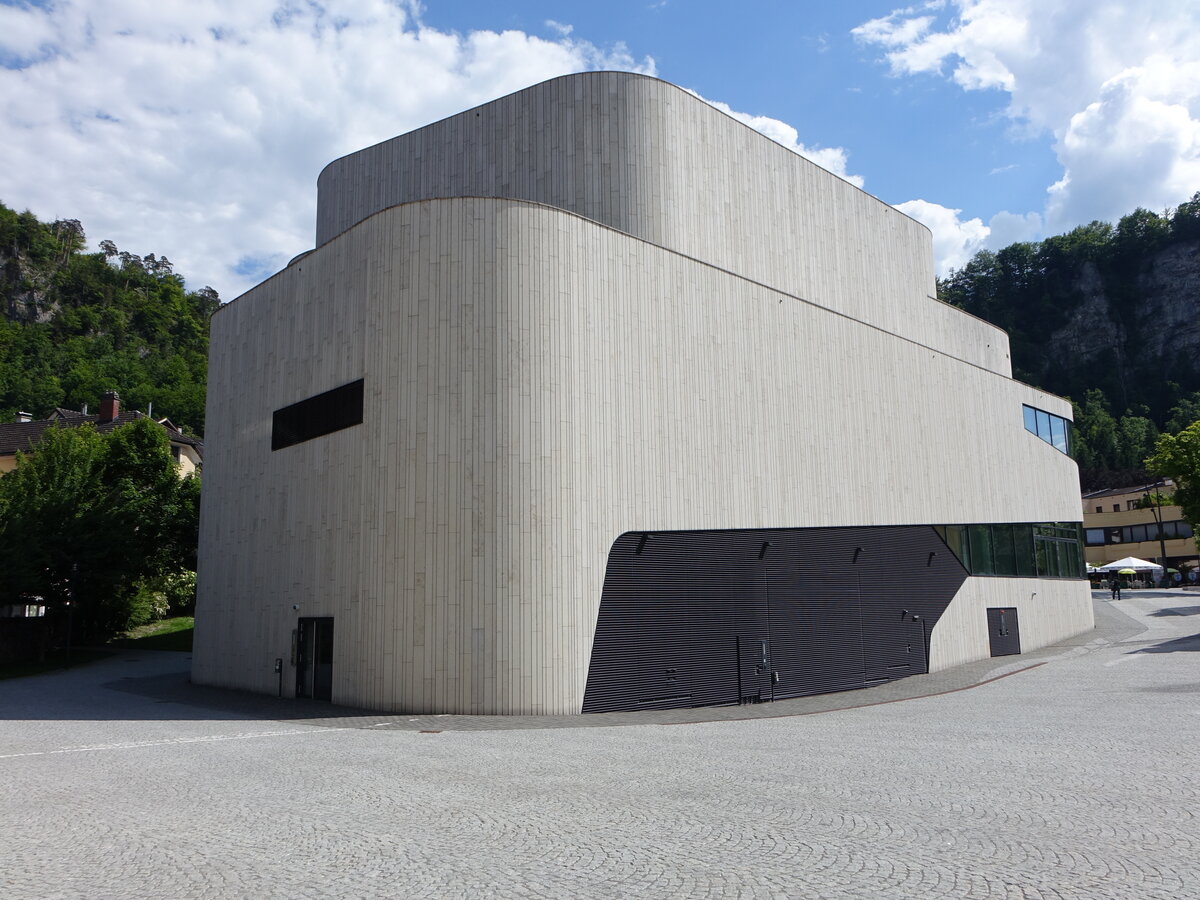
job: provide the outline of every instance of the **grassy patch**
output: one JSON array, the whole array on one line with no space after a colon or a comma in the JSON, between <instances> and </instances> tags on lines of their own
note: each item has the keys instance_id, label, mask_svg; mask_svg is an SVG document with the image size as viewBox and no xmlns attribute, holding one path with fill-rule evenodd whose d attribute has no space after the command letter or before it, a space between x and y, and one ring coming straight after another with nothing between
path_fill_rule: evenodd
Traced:
<instances>
[{"instance_id":1,"label":"grassy patch","mask_svg":"<svg viewBox=\"0 0 1200 900\"><path fill-rule=\"evenodd\" d=\"M109 651L89 648L73 649L68 657L65 650L56 650L47 653L43 661L28 661L0 665L0 680L38 675L86 664L111 655Z\"/></svg>"},{"instance_id":2,"label":"grassy patch","mask_svg":"<svg viewBox=\"0 0 1200 900\"><path fill-rule=\"evenodd\" d=\"M110 646L126 649L137 649L183 651L191 651L195 620L191 617L175 617L165 619L132 629L124 637L110 641Z\"/></svg>"}]
</instances>

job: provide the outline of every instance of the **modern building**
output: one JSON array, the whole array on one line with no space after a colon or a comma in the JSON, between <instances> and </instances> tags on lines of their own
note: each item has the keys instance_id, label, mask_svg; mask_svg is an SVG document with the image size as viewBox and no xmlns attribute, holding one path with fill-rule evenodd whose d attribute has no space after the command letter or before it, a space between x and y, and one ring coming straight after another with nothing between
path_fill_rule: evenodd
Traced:
<instances>
[{"instance_id":1,"label":"modern building","mask_svg":"<svg viewBox=\"0 0 1200 900\"><path fill-rule=\"evenodd\" d=\"M387 710L450 713L567 713L747 702L857 687L1055 642L1093 627L1088 584L1083 578L1077 469L1066 453L1068 402L1012 380L1006 334L935 299L930 233L919 223L674 86L645 76L607 72L559 77L332 162L319 176L316 248L215 314L212 326L194 681Z\"/></svg>"},{"instance_id":2,"label":"modern building","mask_svg":"<svg viewBox=\"0 0 1200 900\"><path fill-rule=\"evenodd\" d=\"M1098 567L1128 557L1144 559L1179 571L1184 582L1190 583L1189 575L1200 568L1200 559L1192 527L1184 518L1181 509L1176 505L1154 506L1147 502L1157 494L1169 496L1174 493L1174 483L1167 481L1094 491L1082 495L1085 534L1085 553L1087 564Z\"/></svg>"}]
</instances>

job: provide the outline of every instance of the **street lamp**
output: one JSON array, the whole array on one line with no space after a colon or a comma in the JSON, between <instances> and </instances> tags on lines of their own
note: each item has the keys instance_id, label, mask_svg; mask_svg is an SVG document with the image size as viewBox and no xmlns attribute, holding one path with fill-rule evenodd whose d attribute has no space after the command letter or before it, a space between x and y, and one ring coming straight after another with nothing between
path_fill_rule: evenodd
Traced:
<instances>
[{"instance_id":1,"label":"street lamp","mask_svg":"<svg viewBox=\"0 0 1200 900\"><path fill-rule=\"evenodd\" d=\"M1160 499L1161 495L1158 488L1165 483L1161 480L1152 486L1155 487L1155 496L1151 502L1149 493L1144 494L1144 499L1150 503L1157 526L1160 549L1159 563L1162 568L1161 576L1164 582L1169 585L1168 573L1166 564L1165 539L1162 525Z\"/></svg>"}]
</instances>

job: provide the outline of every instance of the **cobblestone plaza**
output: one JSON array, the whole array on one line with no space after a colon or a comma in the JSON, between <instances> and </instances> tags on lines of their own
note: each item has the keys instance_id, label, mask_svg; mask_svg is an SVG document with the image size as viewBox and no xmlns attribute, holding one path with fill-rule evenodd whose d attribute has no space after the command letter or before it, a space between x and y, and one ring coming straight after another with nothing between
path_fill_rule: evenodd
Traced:
<instances>
[{"instance_id":1,"label":"cobblestone plaza","mask_svg":"<svg viewBox=\"0 0 1200 900\"><path fill-rule=\"evenodd\" d=\"M129 653L60 674L0 682L0 891L4 898L253 897L713 897L1200 898L1197 764L1200 760L1200 595L1140 591L1115 604L1096 599L1097 631L1037 653L984 662L878 689L746 707L542 719L390 716L192 687L184 654Z\"/></svg>"}]
</instances>

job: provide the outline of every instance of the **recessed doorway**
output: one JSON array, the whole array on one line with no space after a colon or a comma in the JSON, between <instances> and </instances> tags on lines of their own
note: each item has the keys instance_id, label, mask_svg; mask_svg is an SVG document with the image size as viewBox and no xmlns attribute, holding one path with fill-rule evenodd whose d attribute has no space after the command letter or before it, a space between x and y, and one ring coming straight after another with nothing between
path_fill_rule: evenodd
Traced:
<instances>
[{"instance_id":1,"label":"recessed doorway","mask_svg":"<svg viewBox=\"0 0 1200 900\"><path fill-rule=\"evenodd\" d=\"M332 617L299 618L298 626L297 681L296 696L328 701L332 699L333 625L334 621Z\"/></svg>"}]
</instances>

